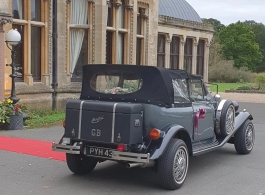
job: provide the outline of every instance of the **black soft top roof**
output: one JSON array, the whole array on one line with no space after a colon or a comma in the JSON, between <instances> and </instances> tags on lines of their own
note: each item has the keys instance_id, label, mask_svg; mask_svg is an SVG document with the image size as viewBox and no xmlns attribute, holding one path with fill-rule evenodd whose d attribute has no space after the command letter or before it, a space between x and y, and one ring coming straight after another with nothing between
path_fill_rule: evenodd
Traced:
<instances>
[{"instance_id":1,"label":"black soft top roof","mask_svg":"<svg viewBox=\"0 0 265 195\"><path fill-rule=\"evenodd\" d=\"M83 65L83 74L82 89L80 99L104 100L109 101L109 100L114 101L136 102L141 103L147 103L161 106L166 107L171 107L174 102L174 93L172 83L172 79L187 79L193 77L193 79L199 79L203 78L199 76L189 75L186 71L182 70L165 69L165 68L150 66L128 65L116 65L96 64L91 65ZM122 71L131 72L137 75L142 79L143 83L142 88L134 93L126 94L106 94L100 93L92 89L90 85L91 78L95 75L105 71Z\"/></svg>"}]
</instances>

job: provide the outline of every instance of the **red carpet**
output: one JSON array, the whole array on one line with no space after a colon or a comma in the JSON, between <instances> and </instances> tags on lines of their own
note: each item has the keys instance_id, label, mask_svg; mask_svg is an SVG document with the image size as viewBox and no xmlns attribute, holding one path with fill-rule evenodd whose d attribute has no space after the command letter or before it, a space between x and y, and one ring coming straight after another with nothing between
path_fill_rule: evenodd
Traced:
<instances>
[{"instance_id":1,"label":"red carpet","mask_svg":"<svg viewBox=\"0 0 265 195\"><path fill-rule=\"evenodd\" d=\"M26 139L22 138L13 138L4 136L0 136L0 150L10 151L13 152L30 155L45 158L62 161L65 161L65 153L52 151L52 143L50 142L35 140Z\"/></svg>"}]
</instances>

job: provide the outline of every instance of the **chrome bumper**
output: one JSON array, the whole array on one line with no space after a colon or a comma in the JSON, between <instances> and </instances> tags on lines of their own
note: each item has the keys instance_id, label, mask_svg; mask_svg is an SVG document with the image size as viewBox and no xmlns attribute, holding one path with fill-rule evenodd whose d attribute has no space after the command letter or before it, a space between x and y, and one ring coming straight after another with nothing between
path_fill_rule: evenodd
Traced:
<instances>
[{"instance_id":1,"label":"chrome bumper","mask_svg":"<svg viewBox=\"0 0 265 195\"><path fill-rule=\"evenodd\" d=\"M112 155L111 159L114 160L123 161L127 161L141 163L147 164L149 163L150 155L149 153L145 154L136 153L126 152L117 151L113 151L112 154Z\"/></svg>"},{"instance_id":2,"label":"chrome bumper","mask_svg":"<svg viewBox=\"0 0 265 195\"><path fill-rule=\"evenodd\" d=\"M68 145L57 144L53 142L52 145L52 150L54 151L63 152L71 154L80 154L81 147L80 146Z\"/></svg>"},{"instance_id":3,"label":"chrome bumper","mask_svg":"<svg viewBox=\"0 0 265 195\"><path fill-rule=\"evenodd\" d=\"M150 153L144 154L139 153L123 152L115 150L112 151L112 156L109 158L104 158L106 159L118 161L126 161L138 163L148 164L150 160ZM81 152L81 146L56 144L57 143L52 143L52 150L54 151L63 152L71 154L80 154ZM96 156L94 157L98 157L100 156Z\"/></svg>"}]
</instances>

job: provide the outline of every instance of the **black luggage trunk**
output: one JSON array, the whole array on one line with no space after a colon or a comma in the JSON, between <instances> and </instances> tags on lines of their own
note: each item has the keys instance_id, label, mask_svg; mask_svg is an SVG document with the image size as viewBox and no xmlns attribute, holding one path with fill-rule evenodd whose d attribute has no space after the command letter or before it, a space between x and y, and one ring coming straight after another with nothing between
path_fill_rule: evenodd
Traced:
<instances>
[{"instance_id":1,"label":"black luggage trunk","mask_svg":"<svg viewBox=\"0 0 265 195\"><path fill-rule=\"evenodd\" d=\"M107 143L114 143L135 144L142 143L143 131L143 108L141 104L126 103L104 102L100 101L80 100L71 100L67 102L66 109L66 116L65 137L69 137L87 141L93 141Z\"/></svg>"}]
</instances>

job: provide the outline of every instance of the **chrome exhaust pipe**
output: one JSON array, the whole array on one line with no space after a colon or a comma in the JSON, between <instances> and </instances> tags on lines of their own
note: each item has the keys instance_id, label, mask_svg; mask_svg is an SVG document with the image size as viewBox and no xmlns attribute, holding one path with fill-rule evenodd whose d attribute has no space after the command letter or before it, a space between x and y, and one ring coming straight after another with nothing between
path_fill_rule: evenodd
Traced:
<instances>
[{"instance_id":1,"label":"chrome exhaust pipe","mask_svg":"<svg viewBox=\"0 0 265 195\"><path fill-rule=\"evenodd\" d=\"M144 164L142 163L127 163L126 166L128 168L132 168L136 167L141 166Z\"/></svg>"},{"instance_id":2,"label":"chrome exhaust pipe","mask_svg":"<svg viewBox=\"0 0 265 195\"><path fill-rule=\"evenodd\" d=\"M127 163L126 166L128 168L140 167L143 168L151 167L155 165L155 162L153 161L148 162L150 163Z\"/></svg>"}]
</instances>

